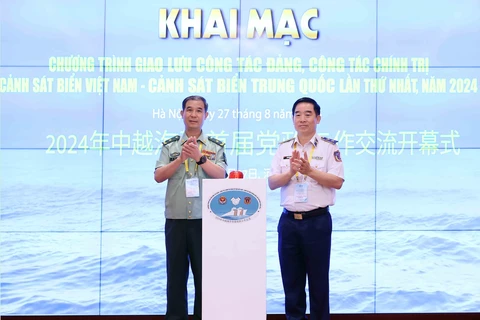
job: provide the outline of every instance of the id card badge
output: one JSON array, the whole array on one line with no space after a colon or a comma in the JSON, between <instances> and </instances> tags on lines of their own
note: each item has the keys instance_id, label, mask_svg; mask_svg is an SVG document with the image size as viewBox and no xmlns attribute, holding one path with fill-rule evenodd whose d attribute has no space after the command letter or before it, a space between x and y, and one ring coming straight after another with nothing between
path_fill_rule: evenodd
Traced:
<instances>
[{"instance_id":1,"label":"id card badge","mask_svg":"<svg viewBox=\"0 0 480 320\"><path fill-rule=\"evenodd\" d=\"M296 185L295 183L294 202L299 203L303 203L307 202L308 198L308 184L306 183L297 183Z\"/></svg>"},{"instance_id":2,"label":"id card badge","mask_svg":"<svg viewBox=\"0 0 480 320\"><path fill-rule=\"evenodd\" d=\"M193 178L186 179L186 185L185 183L186 189L186 197L199 197L199 180L197 177L193 177Z\"/></svg>"}]
</instances>

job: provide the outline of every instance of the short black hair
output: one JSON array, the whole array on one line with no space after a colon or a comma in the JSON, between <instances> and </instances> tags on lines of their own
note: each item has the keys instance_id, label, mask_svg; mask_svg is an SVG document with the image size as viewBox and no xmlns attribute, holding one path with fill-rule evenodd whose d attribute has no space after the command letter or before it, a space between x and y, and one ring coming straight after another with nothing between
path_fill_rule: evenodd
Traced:
<instances>
[{"instance_id":1,"label":"short black hair","mask_svg":"<svg viewBox=\"0 0 480 320\"><path fill-rule=\"evenodd\" d=\"M320 113L321 109L319 105L314 99L307 97L303 97L299 99L293 104L292 111L292 116L294 116L296 108L296 106L300 103L309 103L313 105L316 116L320 115Z\"/></svg>"},{"instance_id":2,"label":"short black hair","mask_svg":"<svg viewBox=\"0 0 480 320\"><path fill-rule=\"evenodd\" d=\"M209 111L208 110L208 104L205 98L201 96L196 95L192 95L185 98L182 103L182 110L184 111L186 107L186 103L191 100L198 101L202 101L204 105L205 112Z\"/></svg>"}]
</instances>

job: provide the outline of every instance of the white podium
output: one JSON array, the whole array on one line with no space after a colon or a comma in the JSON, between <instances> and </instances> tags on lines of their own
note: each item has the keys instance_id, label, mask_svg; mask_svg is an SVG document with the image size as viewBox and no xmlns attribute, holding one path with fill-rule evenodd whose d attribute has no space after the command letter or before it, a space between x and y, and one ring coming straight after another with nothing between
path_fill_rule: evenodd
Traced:
<instances>
[{"instance_id":1,"label":"white podium","mask_svg":"<svg viewBox=\"0 0 480 320\"><path fill-rule=\"evenodd\" d=\"M202 277L202 318L206 320L266 320L266 314L266 179L204 179L203 183L202 198L203 202Z\"/></svg>"}]
</instances>

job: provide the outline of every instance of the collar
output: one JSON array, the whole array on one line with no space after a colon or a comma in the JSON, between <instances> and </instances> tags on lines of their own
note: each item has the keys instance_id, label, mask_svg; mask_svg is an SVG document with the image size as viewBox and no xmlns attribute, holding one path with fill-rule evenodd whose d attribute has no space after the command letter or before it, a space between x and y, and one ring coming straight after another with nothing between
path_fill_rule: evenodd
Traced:
<instances>
[{"instance_id":1,"label":"collar","mask_svg":"<svg viewBox=\"0 0 480 320\"><path fill-rule=\"evenodd\" d=\"M305 144L311 143L309 144L312 144L316 148L319 140L316 134L310 139L310 141ZM296 144L300 145L298 138L298 134L293 141L291 147L293 148L295 145Z\"/></svg>"}]
</instances>

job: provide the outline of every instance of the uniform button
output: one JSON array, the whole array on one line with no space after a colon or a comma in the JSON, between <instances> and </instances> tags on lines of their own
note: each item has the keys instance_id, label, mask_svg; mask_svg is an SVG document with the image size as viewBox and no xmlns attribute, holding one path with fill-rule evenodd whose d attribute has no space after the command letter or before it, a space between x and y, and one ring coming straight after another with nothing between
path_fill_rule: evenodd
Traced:
<instances>
[{"instance_id":1,"label":"uniform button","mask_svg":"<svg viewBox=\"0 0 480 320\"><path fill-rule=\"evenodd\" d=\"M191 211L188 212L191 213Z\"/></svg>"},{"instance_id":2,"label":"uniform button","mask_svg":"<svg viewBox=\"0 0 480 320\"><path fill-rule=\"evenodd\" d=\"M190 204L191 204L190 200L189 203Z\"/></svg>"}]
</instances>

